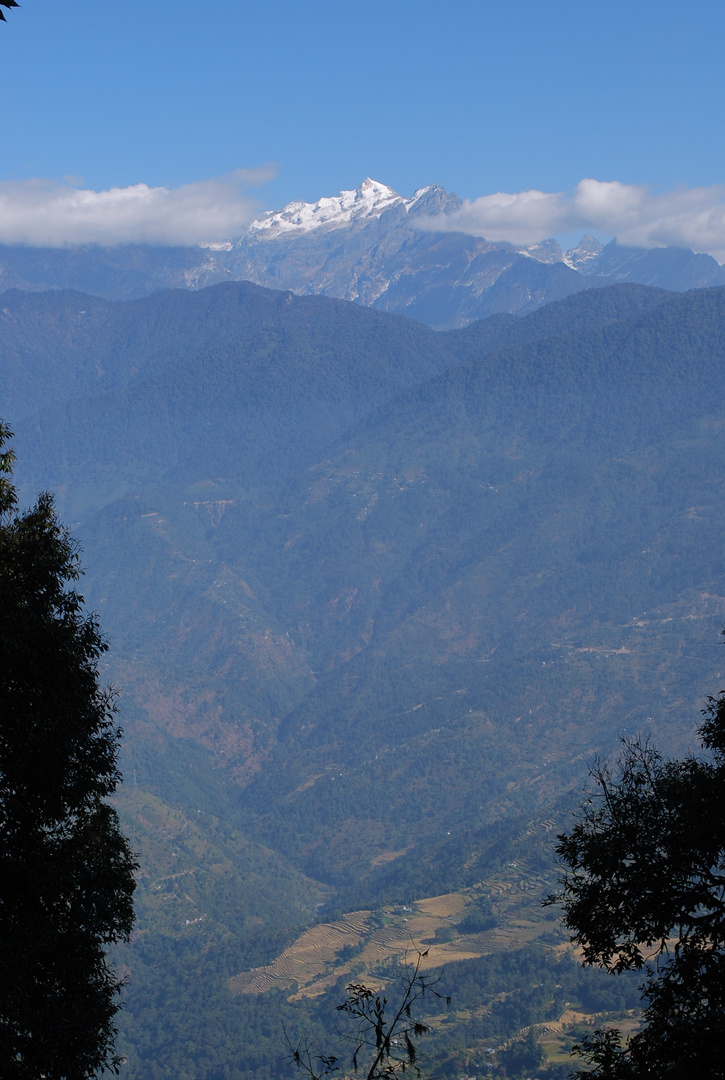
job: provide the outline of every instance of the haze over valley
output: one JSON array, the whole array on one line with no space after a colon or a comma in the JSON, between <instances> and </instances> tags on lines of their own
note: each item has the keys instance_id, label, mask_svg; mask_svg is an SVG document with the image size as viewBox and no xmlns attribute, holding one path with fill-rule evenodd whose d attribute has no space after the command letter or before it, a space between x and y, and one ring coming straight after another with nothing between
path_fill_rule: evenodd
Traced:
<instances>
[{"instance_id":1,"label":"haze over valley","mask_svg":"<svg viewBox=\"0 0 725 1080\"><path fill-rule=\"evenodd\" d=\"M553 883L552 838L581 790L592 755L613 753L620 735L649 730L666 751L691 745L704 694L719 687L723 594L720 402L725 288L678 293L632 284L596 287L522 316L500 314L450 333L348 302L232 282L195 291L167 291L121 304L69 291L4 293L0 334L4 373L1 413L16 416L17 479L28 500L39 487L55 491L59 513L83 540L86 598L112 641L107 676L123 688L123 819L141 856L139 920L133 945L121 955L131 974L122 1024L128 1076L144 1078L159 1051L160 1002L183 982L184 1009L162 1006L174 1069L190 1059L201 1077L228 1061L238 1024L254 1045L244 1074L285 1074L260 1027L270 993L287 1023L317 1025L345 981L344 946L366 957L369 973L405 948L405 927L375 946L375 922L438 895L428 933L455 989L456 964L515 948L539 971L549 946L531 954L527 942L565 939L538 911L536 899ZM308 968L276 964L308 926L363 911ZM478 1044L467 1027L437 1046L437 1064L454 1075ZM480 898L493 905L490 927L471 937L455 928ZM507 1026L483 1025L481 1039L504 1044L525 1025L517 1012ZM528 1022L561 1022L542 998ZM299 1006L286 999L308 984ZM200 1036L218 1023L225 1035Z\"/></svg>"},{"instance_id":2,"label":"haze over valley","mask_svg":"<svg viewBox=\"0 0 725 1080\"><path fill-rule=\"evenodd\" d=\"M541 903L557 886L556 844L591 791L590 769L639 736L678 760L697 748L703 707L724 689L725 553L725 189L721 149L723 5L573 4L365 4L159 0L132 10L105 3L0 0L3 94L0 191L0 420L12 430L15 458L0 461L24 507L47 489L80 548L82 593L110 647L101 654L101 683L118 688L122 780L113 802L139 865L132 938L109 955L123 981L117 1045L124 1080L293 1080L295 1047L338 1058L340 1076L353 1074L343 1027L347 987L364 985L398 1003L407 957L442 993L420 999L425 1038L412 1029L422 1080L564 1080L575 1066L570 1049L597 1030L648 1033L638 975L584 966L556 908ZM5 547L0 579L15 582Z\"/></svg>"}]
</instances>

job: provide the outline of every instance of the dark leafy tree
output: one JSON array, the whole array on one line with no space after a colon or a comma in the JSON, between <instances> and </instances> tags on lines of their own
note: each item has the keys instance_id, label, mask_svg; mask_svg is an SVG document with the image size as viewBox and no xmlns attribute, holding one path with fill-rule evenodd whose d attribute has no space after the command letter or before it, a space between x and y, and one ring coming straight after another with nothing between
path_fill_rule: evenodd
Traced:
<instances>
[{"instance_id":1,"label":"dark leafy tree","mask_svg":"<svg viewBox=\"0 0 725 1080\"><path fill-rule=\"evenodd\" d=\"M77 546L55 517L51 495L43 494L32 508L20 514L10 476L15 455L5 447L11 432L0 423L0 1075L8 1080L85 1080L104 1067L117 1070L113 1028L120 982L106 959L106 946L128 936L133 920L134 861L113 809L106 801L118 783L117 751L121 732L114 722L113 692L99 687L98 660L106 647L95 618L83 612L83 598L71 587L80 575Z\"/></svg>"},{"instance_id":2,"label":"dark leafy tree","mask_svg":"<svg viewBox=\"0 0 725 1080\"><path fill-rule=\"evenodd\" d=\"M12 8L16 8L20 6L15 0L0 0L0 21L7 21L4 13L2 8L10 9Z\"/></svg>"},{"instance_id":3,"label":"dark leafy tree","mask_svg":"<svg viewBox=\"0 0 725 1080\"><path fill-rule=\"evenodd\" d=\"M346 999L335 1008L349 1020L349 1027L342 1037L352 1046L351 1061L353 1072L363 1074L366 1080L393 1080L398 1074L412 1070L417 1077L422 1076L418 1061L417 1040L431 1030L428 1025L414 1015L419 1001L427 995L443 1000L450 1005L450 1000L435 989L440 977L427 975L421 970L422 962L429 953L416 950L414 962L404 964L399 999L391 1006L383 994L362 984L348 984ZM305 1040L293 1046L285 1033L285 1045L291 1052L291 1061L313 1080L321 1080L340 1070L340 1059L335 1055L314 1054Z\"/></svg>"},{"instance_id":4,"label":"dark leafy tree","mask_svg":"<svg viewBox=\"0 0 725 1080\"><path fill-rule=\"evenodd\" d=\"M625 1046L617 1031L601 1031L575 1048L594 1068L575 1075L614 1078L656 1077L660 1080L725 1077L725 695L710 701L700 733L705 755L667 760L648 742L626 740L615 768L598 762L591 772L597 788L580 812L572 832L559 837L558 854L565 868L561 893L548 899L563 903L566 924L583 951L584 961L617 973L627 970L643 970L643 1027Z\"/></svg>"}]
</instances>

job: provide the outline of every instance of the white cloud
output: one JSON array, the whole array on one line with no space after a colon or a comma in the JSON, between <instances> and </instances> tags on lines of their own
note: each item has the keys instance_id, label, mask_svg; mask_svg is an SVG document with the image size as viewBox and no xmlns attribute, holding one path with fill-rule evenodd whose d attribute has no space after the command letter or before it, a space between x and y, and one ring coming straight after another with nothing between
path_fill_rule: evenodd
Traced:
<instances>
[{"instance_id":1,"label":"white cloud","mask_svg":"<svg viewBox=\"0 0 725 1080\"><path fill-rule=\"evenodd\" d=\"M549 193L533 190L510 194L498 193L466 201L459 211L445 218L445 229L482 236L492 241L506 241L522 245L532 244L551 236L580 230L615 237L620 244L650 248L673 245L711 254L720 262L725 262L725 185L691 188L680 188L659 194L644 186L584 179L570 192ZM427 218L426 226L439 231L444 221L439 217Z\"/></svg>"},{"instance_id":2,"label":"white cloud","mask_svg":"<svg viewBox=\"0 0 725 1080\"><path fill-rule=\"evenodd\" d=\"M107 246L135 242L182 245L224 240L236 236L261 208L259 201L246 193L247 188L257 186L274 178L275 171L270 165L257 169L240 169L226 176L186 184L175 188L151 187L143 183L100 191L77 186L70 177L64 181L33 180L0 182L0 243L58 247L70 244L96 243Z\"/></svg>"}]
</instances>

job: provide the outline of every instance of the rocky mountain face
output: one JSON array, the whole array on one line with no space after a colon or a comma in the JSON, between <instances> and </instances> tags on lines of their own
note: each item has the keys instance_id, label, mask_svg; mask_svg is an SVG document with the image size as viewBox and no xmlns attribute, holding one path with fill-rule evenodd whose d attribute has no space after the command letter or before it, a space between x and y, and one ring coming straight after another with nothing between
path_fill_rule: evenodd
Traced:
<instances>
[{"instance_id":1,"label":"rocky mountain face","mask_svg":"<svg viewBox=\"0 0 725 1080\"><path fill-rule=\"evenodd\" d=\"M357 189L311 203L294 202L279 211L269 211L251 223L240 238L203 247L163 247L133 244L109 249L91 245L59 249L0 246L0 292L14 287L29 290L73 288L112 300L139 298L165 288L195 289L231 280L242 280L303 295L327 295L413 318L438 329L457 328L496 313L526 314L546 303L605 283L632 282L680 291L725 284L725 269L709 256L678 248L641 249L621 247L614 241L604 246L592 236L584 236L574 248L564 253L554 238L524 249L449 230L447 218L461 206L460 198L435 185L421 188L409 199L368 177ZM436 218L448 227L436 231Z\"/></svg>"},{"instance_id":2,"label":"rocky mountain face","mask_svg":"<svg viewBox=\"0 0 725 1080\"><path fill-rule=\"evenodd\" d=\"M413 318L439 329L453 328L497 312L526 313L543 304L593 285L559 259L556 265L503 244L460 233L431 229L437 217L446 217L461 206L459 198L434 185L416 192L410 200L402 199L390 190L367 179L355 193L342 193L337 200L325 200L297 212L300 203L252 224L225 256L225 267L232 276L252 280L267 287L287 288L297 293L323 293ZM357 214L346 209L349 204L361 206Z\"/></svg>"}]
</instances>

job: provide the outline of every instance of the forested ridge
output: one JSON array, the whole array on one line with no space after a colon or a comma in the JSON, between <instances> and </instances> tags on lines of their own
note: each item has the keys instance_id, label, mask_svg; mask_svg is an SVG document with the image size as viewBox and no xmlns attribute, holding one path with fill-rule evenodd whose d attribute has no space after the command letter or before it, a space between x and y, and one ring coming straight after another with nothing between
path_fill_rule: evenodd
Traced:
<instances>
[{"instance_id":1,"label":"forested ridge","mask_svg":"<svg viewBox=\"0 0 725 1080\"><path fill-rule=\"evenodd\" d=\"M486 1067L485 1045L502 1049L529 1024L555 1023L560 1001L604 1012L607 984L561 952L555 924L534 913L553 876L553 835L578 797L593 753L609 754L620 734L652 730L663 749L679 752L692 742L704 696L721 688L725 558L723 548L725 289L676 294L622 285L579 294L522 318L501 315L448 334L342 302L228 284L195 293L170 292L119 305L73 293L2 294L0 414L16 428L17 485L28 494L50 487L84 547L85 593L112 642L106 674L122 687L124 788L118 804L142 862L138 928L122 960L131 972L122 1041L132 1079L286 1076L278 1029L303 1024L324 1041L337 982L320 998L289 1001L289 990L233 996L227 981L241 971L268 965L310 925L361 909L379 912L441 894L479 890L516 863L533 902L525 917L493 897L496 916L531 926L530 944L446 966L455 1016L440 1019L436 1063L451 1076ZM633 1008L631 987L610 1003L612 1012Z\"/></svg>"}]
</instances>

